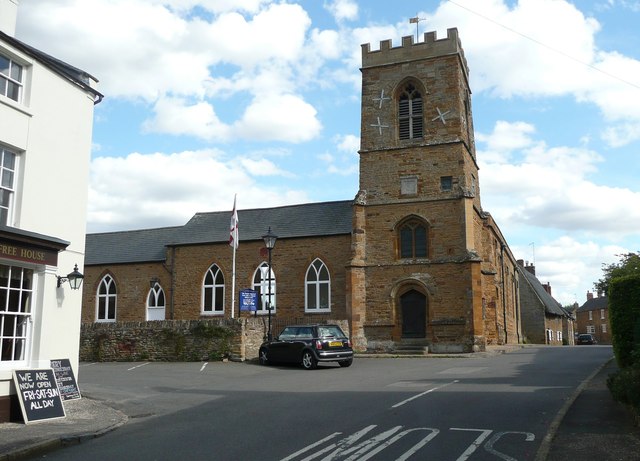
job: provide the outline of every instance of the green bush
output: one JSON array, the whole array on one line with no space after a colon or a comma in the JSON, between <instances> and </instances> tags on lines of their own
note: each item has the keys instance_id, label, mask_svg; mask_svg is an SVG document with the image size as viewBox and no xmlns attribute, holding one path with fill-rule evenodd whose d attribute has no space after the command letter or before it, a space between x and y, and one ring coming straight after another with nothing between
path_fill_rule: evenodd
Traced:
<instances>
[{"instance_id":1,"label":"green bush","mask_svg":"<svg viewBox=\"0 0 640 461\"><path fill-rule=\"evenodd\" d=\"M621 369L632 366L640 356L640 276L632 275L619 278L612 279L609 286L609 314L612 336L612 343L617 362Z\"/></svg>"},{"instance_id":2,"label":"green bush","mask_svg":"<svg viewBox=\"0 0 640 461\"><path fill-rule=\"evenodd\" d=\"M615 373L609 376L607 380L607 384L614 399L632 407L636 415L640 417L640 366L630 367L619 370Z\"/></svg>"}]
</instances>

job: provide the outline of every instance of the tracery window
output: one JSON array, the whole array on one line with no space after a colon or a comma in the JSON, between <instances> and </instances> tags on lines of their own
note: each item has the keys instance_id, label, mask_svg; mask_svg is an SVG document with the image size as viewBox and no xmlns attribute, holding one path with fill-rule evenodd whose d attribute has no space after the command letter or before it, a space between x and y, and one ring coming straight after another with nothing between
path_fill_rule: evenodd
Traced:
<instances>
[{"instance_id":1,"label":"tracery window","mask_svg":"<svg viewBox=\"0 0 640 461\"><path fill-rule=\"evenodd\" d=\"M160 285L160 284L156 282L149 292L147 299L147 321L156 320L165 320L166 301L164 291Z\"/></svg>"},{"instance_id":2,"label":"tracery window","mask_svg":"<svg viewBox=\"0 0 640 461\"><path fill-rule=\"evenodd\" d=\"M423 134L423 103L421 93L417 90L413 84L409 83L405 85L399 97L398 104L398 115L399 139L404 140L422 138Z\"/></svg>"},{"instance_id":3,"label":"tracery window","mask_svg":"<svg viewBox=\"0 0 640 461\"><path fill-rule=\"evenodd\" d=\"M268 305L271 305L271 312L274 313L276 309L276 281L273 266L269 272L269 266L267 262L263 262L256 270L254 274L252 288L258 292L260 300L257 310L258 313L262 313L264 314L268 312ZM270 291L271 295L269 298L269 282L270 284Z\"/></svg>"},{"instance_id":4,"label":"tracery window","mask_svg":"<svg viewBox=\"0 0 640 461\"><path fill-rule=\"evenodd\" d=\"M330 312L330 274L325 264L319 259L315 259L310 265L307 271L305 279L305 311L310 312Z\"/></svg>"},{"instance_id":5,"label":"tracery window","mask_svg":"<svg viewBox=\"0 0 640 461\"><path fill-rule=\"evenodd\" d=\"M99 285L97 296L97 322L115 322L116 318L117 296L117 292L115 280L108 274L103 277Z\"/></svg>"},{"instance_id":6,"label":"tracery window","mask_svg":"<svg viewBox=\"0 0 640 461\"><path fill-rule=\"evenodd\" d=\"M224 311L224 301L225 285L223 272L217 264L212 264L207 271L204 279L203 288L203 301L202 312L206 314L222 314Z\"/></svg>"},{"instance_id":7,"label":"tracery window","mask_svg":"<svg viewBox=\"0 0 640 461\"><path fill-rule=\"evenodd\" d=\"M424 258L428 257L428 247L427 243L428 239L428 226L423 221L416 219L411 219L402 224L399 229L399 248L400 258Z\"/></svg>"}]
</instances>

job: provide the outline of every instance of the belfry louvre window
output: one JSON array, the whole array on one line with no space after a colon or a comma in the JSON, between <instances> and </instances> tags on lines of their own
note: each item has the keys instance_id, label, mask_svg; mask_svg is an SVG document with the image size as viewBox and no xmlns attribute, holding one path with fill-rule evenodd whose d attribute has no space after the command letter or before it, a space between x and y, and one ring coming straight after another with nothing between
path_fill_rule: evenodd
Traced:
<instances>
[{"instance_id":1,"label":"belfry louvre window","mask_svg":"<svg viewBox=\"0 0 640 461\"><path fill-rule=\"evenodd\" d=\"M412 220L405 223L400 227L399 238L400 258L415 258L426 257L428 256L427 245L427 239L428 231L427 227L423 222L416 220Z\"/></svg>"},{"instance_id":2,"label":"belfry louvre window","mask_svg":"<svg viewBox=\"0 0 640 461\"><path fill-rule=\"evenodd\" d=\"M421 138L423 135L423 103L421 93L411 84L407 84L404 88L399 98L398 115L399 138L403 140Z\"/></svg>"}]
</instances>

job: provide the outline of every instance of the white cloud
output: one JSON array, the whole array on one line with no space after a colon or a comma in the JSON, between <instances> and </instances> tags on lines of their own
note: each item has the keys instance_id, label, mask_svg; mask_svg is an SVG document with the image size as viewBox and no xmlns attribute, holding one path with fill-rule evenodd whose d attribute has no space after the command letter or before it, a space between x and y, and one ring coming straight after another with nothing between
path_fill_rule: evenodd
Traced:
<instances>
[{"instance_id":1,"label":"white cloud","mask_svg":"<svg viewBox=\"0 0 640 461\"><path fill-rule=\"evenodd\" d=\"M196 212L230 209L234 192L238 194L238 206L242 208L275 206L310 201L305 192L293 190L279 189L258 184L254 179L259 176L288 176L268 160L241 158L229 160L222 151L209 149L197 151L187 151L170 154L158 153L147 154L133 153L125 157L98 157L91 162L88 219L90 232L182 225Z\"/></svg>"},{"instance_id":2,"label":"white cloud","mask_svg":"<svg viewBox=\"0 0 640 461\"><path fill-rule=\"evenodd\" d=\"M234 125L234 134L239 137L260 140L278 140L292 142L300 142L309 140L318 135L322 127L316 116L316 110L302 99L293 95L279 95L275 94L256 98L244 113L241 120Z\"/></svg>"},{"instance_id":3,"label":"white cloud","mask_svg":"<svg viewBox=\"0 0 640 461\"><path fill-rule=\"evenodd\" d=\"M325 1L324 6L334 16L335 20L339 22L347 20L353 20L357 19L358 15L358 5L355 1L351 0L333 0L328 2Z\"/></svg>"},{"instance_id":4,"label":"white cloud","mask_svg":"<svg viewBox=\"0 0 640 461\"><path fill-rule=\"evenodd\" d=\"M586 299L586 291L593 291L593 283L602 277L602 264L614 262L618 260L616 255L628 252L624 247L608 244L602 244L592 240L580 241L566 234L555 239L542 242L536 242L532 245L527 247L511 247L516 258L526 260L530 263L535 263L537 277L541 283L550 283L553 297L563 305L569 305L575 302L582 304Z\"/></svg>"},{"instance_id":5,"label":"white cloud","mask_svg":"<svg viewBox=\"0 0 640 461\"><path fill-rule=\"evenodd\" d=\"M509 145L510 159L506 164L504 153L478 150L481 168L481 182L484 204L490 203L496 207L490 210L502 227L524 225L590 234L605 234L614 240L635 234L640 227L640 208L631 205L640 202L640 192L593 183L588 177L597 171L597 165L604 159L595 152L584 148L549 147L543 142L520 136L514 136L519 141L502 143L494 138L499 138L513 126L514 133L533 132L533 127L519 123L498 122L493 133L482 137L484 143L490 146L504 148Z\"/></svg>"}]
</instances>

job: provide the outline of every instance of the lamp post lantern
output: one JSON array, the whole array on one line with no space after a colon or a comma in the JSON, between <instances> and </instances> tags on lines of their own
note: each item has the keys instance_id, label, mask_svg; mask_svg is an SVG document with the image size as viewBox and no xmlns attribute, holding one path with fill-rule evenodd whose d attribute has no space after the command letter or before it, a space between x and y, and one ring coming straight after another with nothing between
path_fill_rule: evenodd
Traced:
<instances>
[{"instance_id":1,"label":"lamp post lantern","mask_svg":"<svg viewBox=\"0 0 640 461\"><path fill-rule=\"evenodd\" d=\"M262 236L266 247L268 251L268 294L267 299L268 321L268 325L267 340L272 341L271 320L271 309L272 311L271 300L272 295L271 288L272 266L272 251L275 245L277 239L276 235L272 233L270 226L267 233L267 234Z\"/></svg>"}]
</instances>

